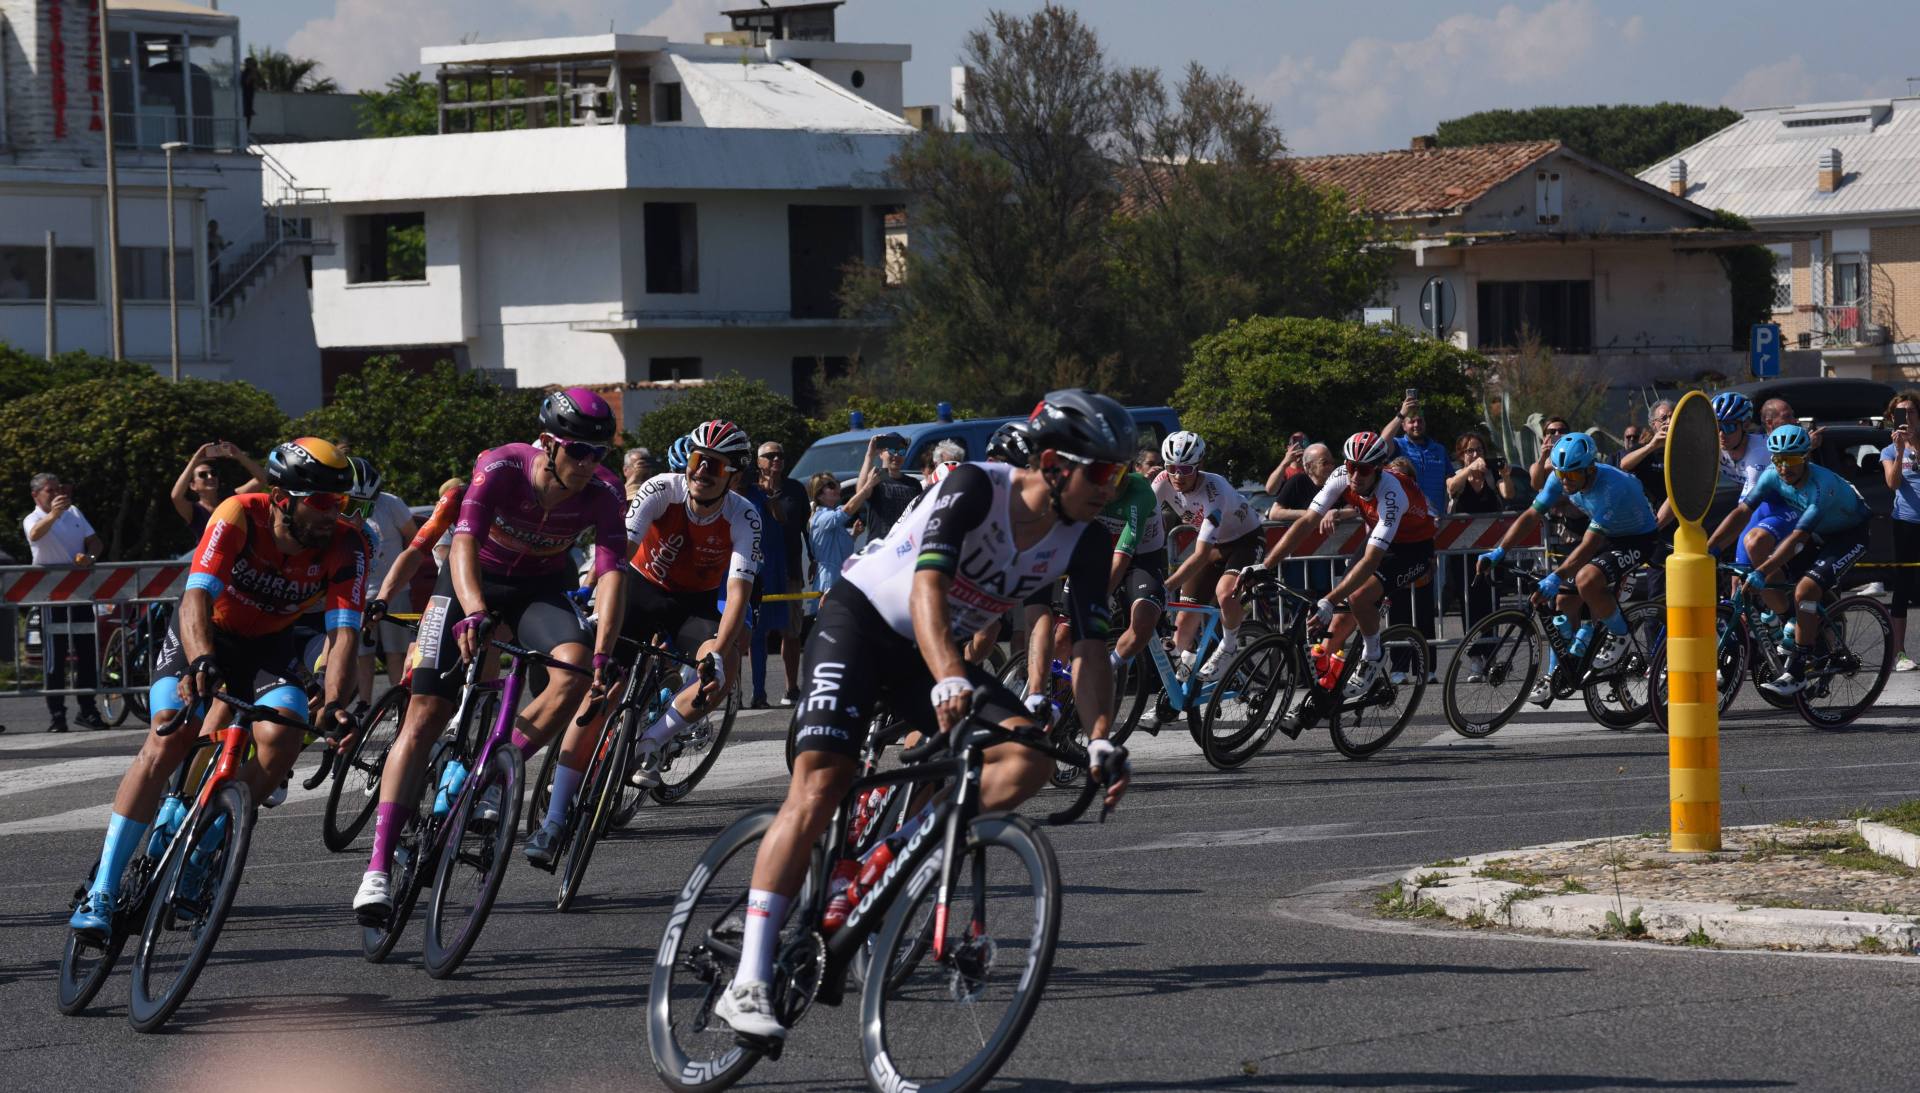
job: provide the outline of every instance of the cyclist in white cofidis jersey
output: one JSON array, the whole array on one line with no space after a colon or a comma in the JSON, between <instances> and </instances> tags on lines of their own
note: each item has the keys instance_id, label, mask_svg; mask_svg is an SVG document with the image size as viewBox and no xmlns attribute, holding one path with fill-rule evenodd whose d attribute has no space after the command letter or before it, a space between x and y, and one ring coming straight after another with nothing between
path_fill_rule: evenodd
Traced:
<instances>
[{"instance_id":1,"label":"cyclist in white cofidis jersey","mask_svg":"<svg viewBox=\"0 0 1920 1093\"><path fill-rule=\"evenodd\" d=\"M1203 679L1213 679L1237 650L1239 629L1246 611L1236 594L1240 569L1256 560L1261 543L1261 520L1243 496L1220 475L1202 470L1206 444L1196 433L1181 431L1170 434L1161 445L1166 470L1152 481L1155 499L1175 510L1182 522L1199 530L1193 551L1164 582L1166 589L1197 603L1218 603L1223 637L1199 672ZM1183 680L1192 673L1196 656L1192 649L1203 621L1200 611L1183 611L1176 622L1177 675Z\"/></svg>"},{"instance_id":2,"label":"cyclist in white cofidis jersey","mask_svg":"<svg viewBox=\"0 0 1920 1093\"><path fill-rule=\"evenodd\" d=\"M1116 805L1129 783L1125 770L1106 770L1116 751L1107 738L1114 703L1107 649L1107 578L1113 546L1111 535L1093 519L1111 499L1134 451L1135 431L1130 415L1113 399L1075 389L1049 393L1029 420L1030 467L975 462L957 466L881 540L853 561L821 602L816 624L804 647L794 769L786 799L759 847L748 896L740 960L734 980L713 1006L713 1014L742 1035L778 1039L786 1035L771 1002L774 951L786 913L809 868L812 849L850 785L877 701L917 726L950 730L975 708L980 717L1014 730L1036 727L1020 701L985 670L961 660L960 644L1037 589L1068 578L1075 701L1089 729L1089 762L1108 783L1106 802ZM1054 761L1017 742L986 750L978 798L983 811L1012 809L1046 785Z\"/></svg>"}]
</instances>

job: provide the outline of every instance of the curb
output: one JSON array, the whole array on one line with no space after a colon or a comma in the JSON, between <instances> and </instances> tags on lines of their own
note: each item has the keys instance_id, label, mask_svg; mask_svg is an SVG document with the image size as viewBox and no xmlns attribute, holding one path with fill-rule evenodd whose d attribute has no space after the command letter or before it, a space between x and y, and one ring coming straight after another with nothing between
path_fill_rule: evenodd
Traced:
<instances>
[{"instance_id":1,"label":"curb","mask_svg":"<svg viewBox=\"0 0 1920 1093\"><path fill-rule=\"evenodd\" d=\"M1636 899L1623 904L1610 896L1595 894L1549 894L1514 883L1474 875L1489 862L1513 856L1512 850L1474 855L1451 867L1413 867L1399 876L1408 904L1429 902L1452 920L1476 918L1497 926L1585 937L1639 938L1680 944L1703 933L1714 946L1736 948L1820 949L1866 949L1895 953L1920 953L1920 924L1910 917L1844 911L1762 908L1723 903ZM1920 837L1863 821L1861 834L1874 843L1865 826L1896 832L1911 853L1920 858ZM1581 847L1601 840L1587 839L1528 848L1532 850ZM1622 920L1637 916L1644 932L1622 933ZM1877 851L1899 858L1895 851L1875 845Z\"/></svg>"},{"instance_id":2,"label":"curb","mask_svg":"<svg viewBox=\"0 0 1920 1093\"><path fill-rule=\"evenodd\" d=\"M1920 868L1920 836L1888 825L1866 820L1858 820L1857 825L1858 832L1872 850L1902 862L1911 868Z\"/></svg>"}]
</instances>

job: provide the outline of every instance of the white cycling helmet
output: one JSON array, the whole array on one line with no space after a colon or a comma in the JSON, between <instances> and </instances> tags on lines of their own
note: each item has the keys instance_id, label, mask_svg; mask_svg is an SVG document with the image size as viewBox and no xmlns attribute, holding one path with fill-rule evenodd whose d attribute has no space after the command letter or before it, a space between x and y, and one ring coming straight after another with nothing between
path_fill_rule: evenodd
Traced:
<instances>
[{"instance_id":1,"label":"white cycling helmet","mask_svg":"<svg viewBox=\"0 0 1920 1093\"><path fill-rule=\"evenodd\" d=\"M1199 464L1203 459L1206 447L1205 442L1198 434L1185 430L1172 433L1165 438L1161 447L1162 461L1167 464L1191 466Z\"/></svg>"}]
</instances>

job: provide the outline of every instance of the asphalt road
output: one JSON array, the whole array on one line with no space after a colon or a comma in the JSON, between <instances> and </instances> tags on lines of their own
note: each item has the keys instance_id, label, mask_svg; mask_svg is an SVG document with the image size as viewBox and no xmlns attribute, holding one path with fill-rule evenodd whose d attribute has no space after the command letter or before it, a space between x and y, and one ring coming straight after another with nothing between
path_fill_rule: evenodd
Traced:
<instances>
[{"instance_id":1,"label":"asphalt road","mask_svg":"<svg viewBox=\"0 0 1920 1093\"><path fill-rule=\"evenodd\" d=\"M1920 972L1914 959L1747 954L1504 937L1373 919L1367 908L1390 870L1441 858L1577 837L1664 829L1668 789L1663 736L1595 729L1578 709L1527 716L1484 743L1459 740L1431 715L1371 762L1342 760L1319 732L1272 750L1236 773L1213 772L1181 732L1140 743L1137 788L1111 822L1052 831L1067 889L1061 943L1044 1004L997 1087L1052 1090L1325 1089L1450 1090L1913 1089L1917 1057L1910 1018ZM97 851L111 791L139 737L129 730L47 737L36 701L0 701L0 843L0 1058L13 1088L291 1088L540 1090L656 1088L641 1021L651 957L670 897L707 841L743 809L778 799L782 712L743 715L743 732L707 785L682 807L649 809L597 853L580 908L563 917L547 909L552 878L516 863L480 945L455 979L436 983L419 968L417 925L391 964L364 964L348 908L365 850L330 856L320 844L317 798L262 814L238 905L213 962L166 1035L138 1036L125 1024L126 974L118 972L89 1016L57 1015L53 981L69 894ZM1846 733L1824 734L1743 701L1724 728L1726 824L1821 816L1915 795L1920 778L1919 688L1902 675L1870 718ZM851 1007L814 1009L779 1062L762 1063L742 1089L864 1089Z\"/></svg>"}]
</instances>

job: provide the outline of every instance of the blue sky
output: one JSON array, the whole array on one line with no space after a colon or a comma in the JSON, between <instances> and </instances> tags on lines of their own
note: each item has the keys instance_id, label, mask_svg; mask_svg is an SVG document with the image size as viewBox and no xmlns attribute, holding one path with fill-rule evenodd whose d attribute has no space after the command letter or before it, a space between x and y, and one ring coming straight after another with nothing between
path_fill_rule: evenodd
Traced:
<instances>
[{"instance_id":1,"label":"blue sky","mask_svg":"<svg viewBox=\"0 0 1920 1093\"><path fill-rule=\"evenodd\" d=\"M1817 5L1776 0L1668 2L1547 0L1495 3L1395 0L1300 3L1283 0L1079 0L1070 4L1095 26L1114 60L1176 72L1192 59L1232 74L1274 105L1290 146L1301 154L1399 148L1443 119L1486 108L1672 100L1740 107L1904 94L1920 66L1910 47L1920 36L1920 5L1910 0L1833 0ZM394 72L416 69L419 46L615 29L696 41L705 29L725 29L718 10L751 5L755 0L222 0L220 7L240 15L246 39L317 58L348 88L376 86ZM842 40L908 43L915 51L906 73L909 104L943 103L963 36L992 9L1031 11L1038 0L851 0L839 13Z\"/></svg>"}]
</instances>

